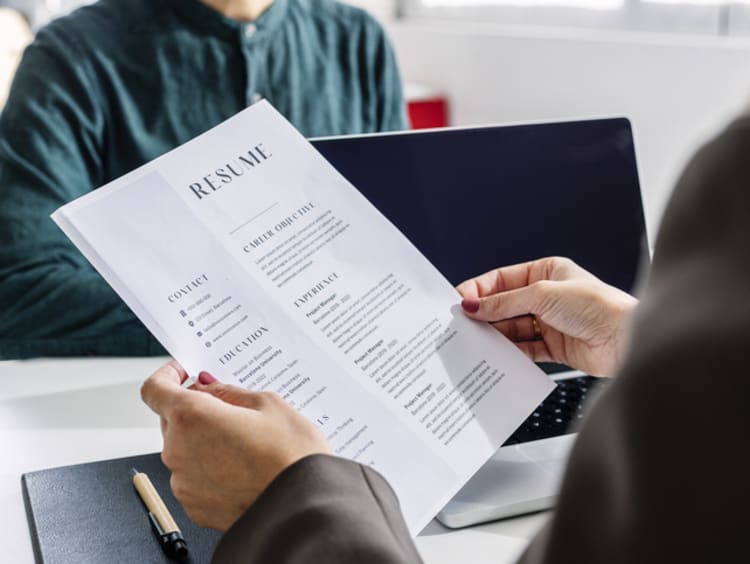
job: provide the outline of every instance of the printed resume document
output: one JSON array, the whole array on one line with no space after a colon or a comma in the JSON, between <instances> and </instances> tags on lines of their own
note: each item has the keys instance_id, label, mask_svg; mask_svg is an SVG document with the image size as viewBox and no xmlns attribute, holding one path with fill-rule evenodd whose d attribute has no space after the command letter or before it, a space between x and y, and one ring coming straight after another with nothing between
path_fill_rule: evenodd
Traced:
<instances>
[{"instance_id":1,"label":"printed resume document","mask_svg":"<svg viewBox=\"0 0 750 564\"><path fill-rule=\"evenodd\" d=\"M111 183L58 209L52 217L173 357L193 376L204 369L223 381L254 390L273 390L321 428L336 454L371 465L385 476L399 497L410 531L416 535L502 444L554 387L552 381L489 324L472 321L461 312L458 293L411 243L341 175L267 102L259 102L191 141Z\"/></svg>"}]
</instances>

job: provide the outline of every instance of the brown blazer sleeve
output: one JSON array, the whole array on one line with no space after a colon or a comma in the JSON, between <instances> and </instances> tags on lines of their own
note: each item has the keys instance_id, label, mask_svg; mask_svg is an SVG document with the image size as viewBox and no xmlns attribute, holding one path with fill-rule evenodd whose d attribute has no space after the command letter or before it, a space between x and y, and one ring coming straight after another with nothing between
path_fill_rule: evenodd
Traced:
<instances>
[{"instance_id":1,"label":"brown blazer sleeve","mask_svg":"<svg viewBox=\"0 0 750 564\"><path fill-rule=\"evenodd\" d=\"M350 461L326 455L315 455L304 458L282 472L256 502L222 537L213 556L212 564L288 564L293 563L316 564L355 563L370 564L389 563L396 564L417 563L421 561L402 517L396 496L385 480L374 470Z\"/></svg>"},{"instance_id":2,"label":"brown blazer sleeve","mask_svg":"<svg viewBox=\"0 0 750 564\"><path fill-rule=\"evenodd\" d=\"M630 350L618 376L590 410L572 453L554 516L521 559L522 564L655 563L750 562L750 542L747 513L750 502L750 457L748 453L750 426L750 215L750 119L744 118L731 125L719 138L702 149L687 167L672 198L657 241L651 274L633 324Z\"/></svg>"}]
</instances>

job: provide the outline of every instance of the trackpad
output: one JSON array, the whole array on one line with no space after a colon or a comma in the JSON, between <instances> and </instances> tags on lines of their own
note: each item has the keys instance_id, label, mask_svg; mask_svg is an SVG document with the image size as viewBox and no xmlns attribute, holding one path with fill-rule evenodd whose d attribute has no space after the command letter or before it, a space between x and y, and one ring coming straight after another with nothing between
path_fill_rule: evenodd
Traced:
<instances>
[{"instance_id":1,"label":"trackpad","mask_svg":"<svg viewBox=\"0 0 750 564\"><path fill-rule=\"evenodd\" d=\"M438 517L447 526L459 527L493 519L549 508L554 502L567 459L575 438L573 434L501 448L456 495Z\"/></svg>"}]
</instances>

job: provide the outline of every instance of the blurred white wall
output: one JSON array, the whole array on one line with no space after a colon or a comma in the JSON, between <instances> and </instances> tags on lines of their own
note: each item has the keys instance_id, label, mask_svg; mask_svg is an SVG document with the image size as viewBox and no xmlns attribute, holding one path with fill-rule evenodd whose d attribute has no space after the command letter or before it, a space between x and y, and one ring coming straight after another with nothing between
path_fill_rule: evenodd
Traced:
<instances>
[{"instance_id":1,"label":"blurred white wall","mask_svg":"<svg viewBox=\"0 0 750 564\"><path fill-rule=\"evenodd\" d=\"M23 50L31 40L31 32L27 23L17 11L0 6L0 111L3 108L13 76Z\"/></svg>"},{"instance_id":2,"label":"blurred white wall","mask_svg":"<svg viewBox=\"0 0 750 564\"><path fill-rule=\"evenodd\" d=\"M339 0L350 4L358 6L365 9L379 20L384 23L390 22L396 17L398 0Z\"/></svg>"},{"instance_id":3,"label":"blurred white wall","mask_svg":"<svg viewBox=\"0 0 750 564\"><path fill-rule=\"evenodd\" d=\"M701 143L720 129L750 98L750 41L737 39L592 32L507 27L456 22L424 23L392 22L388 26L405 80L435 87L450 96L454 125L468 125L597 116L627 116L633 124L649 233L652 241L661 215L675 181L688 158Z\"/></svg>"}]
</instances>

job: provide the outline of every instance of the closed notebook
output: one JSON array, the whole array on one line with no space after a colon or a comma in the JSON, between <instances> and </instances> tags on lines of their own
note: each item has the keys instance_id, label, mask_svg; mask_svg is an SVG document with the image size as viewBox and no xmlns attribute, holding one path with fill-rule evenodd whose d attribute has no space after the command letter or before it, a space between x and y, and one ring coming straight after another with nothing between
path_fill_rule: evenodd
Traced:
<instances>
[{"instance_id":1,"label":"closed notebook","mask_svg":"<svg viewBox=\"0 0 750 564\"><path fill-rule=\"evenodd\" d=\"M135 468L147 474L164 501L181 530L188 546L189 557L181 561L196 564L209 562L220 533L193 524L172 494L169 484L170 473L163 464L158 453L49 469L27 473L22 476L23 494L36 561L48 564L136 564L164 563L175 562L165 555L151 527L146 509L133 487L130 469Z\"/></svg>"}]
</instances>

